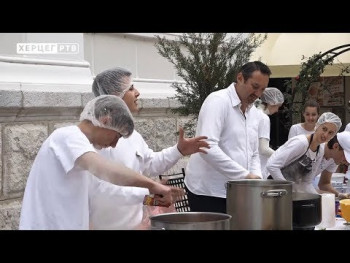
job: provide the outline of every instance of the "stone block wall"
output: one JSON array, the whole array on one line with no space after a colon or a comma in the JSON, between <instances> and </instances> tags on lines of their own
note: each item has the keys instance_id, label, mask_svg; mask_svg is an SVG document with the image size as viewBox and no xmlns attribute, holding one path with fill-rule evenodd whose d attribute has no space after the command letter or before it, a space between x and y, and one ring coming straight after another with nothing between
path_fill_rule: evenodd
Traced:
<instances>
[{"instance_id":1,"label":"stone block wall","mask_svg":"<svg viewBox=\"0 0 350 263\"><path fill-rule=\"evenodd\" d=\"M31 166L44 140L57 128L64 126L77 124L81 110L93 96L91 92L65 92L54 90L49 94L40 90L32 90L26 91L21 88L15 89L0 90L0 169L1 173L0 180L0 230L7 229L18 229L22 198ZM141 111L134 116L136 129L142 134L149 145L155 152L176 144L177 140L175 133L178 129L178 126L187 119L173 114L170 109L177 104L169 99L139 99ZM186 166L188 158L182 158L167 174L181 171L181 168Z\"/></svg>"}]
</instances>

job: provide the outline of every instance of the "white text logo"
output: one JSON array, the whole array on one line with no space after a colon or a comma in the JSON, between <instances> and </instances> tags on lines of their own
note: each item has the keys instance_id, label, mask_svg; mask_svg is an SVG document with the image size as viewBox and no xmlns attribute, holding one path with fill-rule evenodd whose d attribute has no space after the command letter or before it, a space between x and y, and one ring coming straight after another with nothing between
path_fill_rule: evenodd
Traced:
<instances>
[{"instance_id":1,"label":"white text logo","mask_svg":"<svg viewBox=\"0 0 350 263\"><path fill-rule=\"evenodd\" d=\"M79 44L77 43L17 43L17 54L78 54L79 52Z\"/></svg>"}]
</instances>

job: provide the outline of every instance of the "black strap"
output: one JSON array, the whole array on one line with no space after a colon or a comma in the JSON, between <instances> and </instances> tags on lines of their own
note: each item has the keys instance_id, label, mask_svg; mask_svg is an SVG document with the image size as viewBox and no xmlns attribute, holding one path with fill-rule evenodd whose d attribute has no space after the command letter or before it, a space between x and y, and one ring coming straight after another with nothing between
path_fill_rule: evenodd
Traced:
<instances>
[{"instance_id":1,"label":"black strap","mask_svg":"<svg viewBox=\"0 0 350 263\"><path fill-rule=\"evenodd\" d=\"M314 133L312 133L310 139L309 145L305 153L307 152L310 147L311 143L312 142ZM318 145L317 148L316 153L316 157L319 151L320 145Z\"/></svg>"}]
</instances>

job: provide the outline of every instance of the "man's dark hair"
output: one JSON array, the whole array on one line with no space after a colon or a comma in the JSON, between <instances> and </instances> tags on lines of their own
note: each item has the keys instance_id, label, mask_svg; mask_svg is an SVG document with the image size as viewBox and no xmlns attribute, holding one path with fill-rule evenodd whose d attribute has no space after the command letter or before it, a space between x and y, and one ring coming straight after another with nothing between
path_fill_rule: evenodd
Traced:
<instances>
[{"instance_id":1,"label":"man's dark hair","mask_svg":"<svg viewBox=\"0 0 350 263\"><path fill-rule=\"evenodd\" d=\"M329 149L333 149L333 145L336 143L338 143L339 145L339 150L343 150L343 148L341 146L338 141L337 136L336 134L332 139L328 141L327 145Z\"/></svg>"},{"instance_id":2,"label":"man's dark hair","mask_svg":"<svg viewBox=\"0 0 350 263\"><path fill-rule=\"evenodd\" d=\"M271 71L269 67L263 63L259 61L252 61L254 62L249 62L245 64L240 68L239 72L241 72L244 78L244 81L249 80L247 79L251 78L253 72L256 71L260 71L262 74L270 76L271 75Z\"/></svg>"}]
</instances>

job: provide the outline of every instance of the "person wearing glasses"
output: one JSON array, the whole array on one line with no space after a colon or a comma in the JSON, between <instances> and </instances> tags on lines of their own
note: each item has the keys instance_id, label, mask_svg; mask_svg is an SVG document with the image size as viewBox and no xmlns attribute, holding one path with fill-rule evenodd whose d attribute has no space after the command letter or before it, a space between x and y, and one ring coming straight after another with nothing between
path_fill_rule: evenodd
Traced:
<instances>
[{"instance_id":1,"label":"person wearing glasses","mask_svg":"<svg viewBox=\"0 0 350 263\"><path fill-rule=\"evenodd\" d=\"M199 152L206 154L205 148L209 148L208 144L205 140L207 136L200 136L192 138L185 138L183 129L180 127L178 143L175 145L158 152L154 152L147 144L141 134L135 130L129 138L121 138L115 148L110 147L99 151L100 154L114 162L123 164L133 170L147 176L156 178L176 164L181 157ZM138 202L131 203L125 201L125 205L120 205L120 200L130 200L130 194L126 194L125 198L120 194L121 188L107 182L94 180L95 189L90 192L90 203L93 208L90 213L91 225L92 229L133 229L138 228L144 215L142 203ZM122 99L126 104L132 113L137 113L139 109L138 99L140 94L133 82L132 74L129 70L119 67L115 67L104 71L96 75L92 85L92 90L95 96L106 94L114 95ZM139 188L134 188L134 195L144 196L146 193Z\"/></svg>"},{"instance_id":2,"label":"person wearing glasses","mask_svg":"<svg viewBox=\"0 0 350 263\"><path fill-rule=\"evenodd\" d=\"M115 147L120 139L129 137L135 128L132 116L124 102L116 96L100 96L87 103L80 116L79 124L56 129L43 143L34 161L26 184L21 211L19 229L28 230L89 230L89 214L92 210L89 202L90 180L97 177L103 180L107 180L112 184L116 184L141 187L147 188L149 192L157 195L159 204L168 206L176 200L176 196L181 193L181 189L168 187L141 175L122 165L111 162L99 155L95 149L110 148Z\"/></svg>"}]
</instances>

